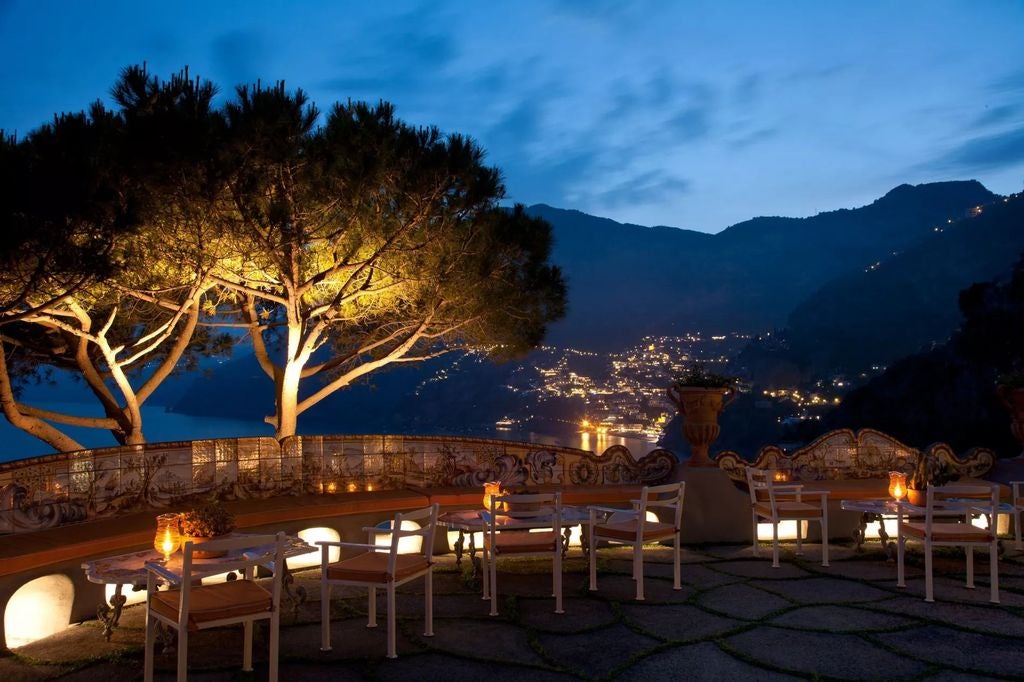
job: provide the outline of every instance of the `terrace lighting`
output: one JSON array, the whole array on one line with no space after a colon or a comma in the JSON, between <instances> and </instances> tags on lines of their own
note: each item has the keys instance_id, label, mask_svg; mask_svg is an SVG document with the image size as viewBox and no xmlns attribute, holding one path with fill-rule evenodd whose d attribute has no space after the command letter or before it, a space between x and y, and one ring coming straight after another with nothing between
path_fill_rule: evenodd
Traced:
<instances>
[{"instance_id":1,"label":"terrace lighting","mask_svg":"<svg viewBox=\"0 0 1024 682\"><path fill-rule=\"evenodd\" d=\"M171 555L179 549L181 542L181 537L179 527L179 515L175 513L157 515L157 529L154 538L154 547L156 551L162 554L165 562L169 561Z\"/></svg>"}]
</instances>

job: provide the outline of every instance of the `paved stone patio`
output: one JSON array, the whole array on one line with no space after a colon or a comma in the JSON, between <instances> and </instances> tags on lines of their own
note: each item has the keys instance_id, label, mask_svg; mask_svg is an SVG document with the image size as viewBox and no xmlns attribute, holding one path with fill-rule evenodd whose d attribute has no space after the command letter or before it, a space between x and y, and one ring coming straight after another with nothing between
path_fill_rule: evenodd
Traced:
<instances>
[{"instance_id":1,"label":"paved stone patio","mask_svg":"<svg viewBox=\"0 0 1024 682\"><path fill-rule=\"evenodd\" d=\"M1024 679L1024 557L1011 549L1000 563L1001 605L988 604L987 558L976 554L977 590L963 588L963 556L952 549L937 560L936 604L923 602L923 560L918 552L909 557L907 590L895 587L895 565L870 541L863 552L833 544L831 568L816 563L820 547L808 544L804 558L785 551L783 567L773 570L768 558L753 558L750 546L710 546L685 548L682 591L672 591L669 549L647 549L647 602L635 602L628 549L600 549L599 592L587 592L586 562L577 549L571 552L565 568L565 615L554 615L550 587L550 561L526 560L504 562L499 573L500 616L492 618L466 565L457 569L451 556L442 557L435 573L435 637L423 638L422 580L405 586L399 599L398 660L386 660L383 598L376 630L365 628L366 595L335 589L332 652L319 652L318 570L299 573L296 582L308 591L308 602L284 614L281 637L281 680L499 680L800 679ZM98 622L88 621L0 658L0 680L102 680L106 682L141 679L144 614L141 605L127 608L110 644L104 641ZM257 629L255 672L241 673L241 628L227 628L194 635L189 645L191 680L266 680L265 630ZM173 680L174 658L167 652L158 658L158 680Z\"/></svg>"}]
</instances>

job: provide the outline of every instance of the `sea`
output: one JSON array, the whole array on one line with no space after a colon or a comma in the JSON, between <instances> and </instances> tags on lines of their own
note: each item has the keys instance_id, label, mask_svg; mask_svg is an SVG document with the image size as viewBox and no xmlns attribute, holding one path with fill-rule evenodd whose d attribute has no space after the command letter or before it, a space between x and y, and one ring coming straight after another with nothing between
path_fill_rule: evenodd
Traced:
<instances>
[{"instance_id":1,"label":"sea","mask_svg":"<svg viewBox=\"0 0 1024 682\"><path fill-rule=\"evenodd\" d=\"M255 436L273 436L273 429L267 424L255 421L198 416L168 411L163 406L147 406L142 408L144 429L147 442L153 443L170 441ZM568 430L559 434L517 430L494 429L489 431L453 434L439 433L435 435L454 435L538 443L577 448L600 454L613 445L624 445L636 457L646 454L658 446L645 439L603 434L576 433ZM54 453L53 449L45 443L17 428L0 417L0 463ZM63 431L88 448L110 447L117 444L107 431L77 427L62 427ZM52 402L39 407L81 415L96 407L82 403ZM334 433L319 427L315 429L305 428L300 417L299 424L299 435L312 435Z\"/></svg>"}]
</instances>

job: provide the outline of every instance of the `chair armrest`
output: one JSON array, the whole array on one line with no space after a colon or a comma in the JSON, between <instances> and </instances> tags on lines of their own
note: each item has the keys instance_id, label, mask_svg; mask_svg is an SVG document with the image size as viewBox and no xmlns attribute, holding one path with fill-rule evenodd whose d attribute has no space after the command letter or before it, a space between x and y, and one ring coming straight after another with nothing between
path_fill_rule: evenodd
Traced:
<instances>
[{"instance_id":1,"label":"chair armrest","mask_svg":"<svg viewBox=\"0 0 1024 682\"><path fill-rule=\"evenodd\" d=\"M773 484L772 488L777 492L802 492L804 488L804 484L785 484L777 485Z\"/></svg>"},{"instance_id":2,"label":"chair armrest","mask_svg":"<svg viewBox=\"0 0 1024 682\"><path fill-rule=\"evenodd\" d=\"M613 513L635 513L636 510L629 509L623 508L617 508L605 507L597 505L589 505L588 508L590 510L602 512Z\"/></svg>"},{"instance_id":3,"label":"chair armrest","mask_svg":"<svg viewBox=\"0 0 1024 682\"><path fill-rule=\"evenodd\" d=\"M383 546L365 543L339 542L337 546L346 548L369 549L388 549Z\"/></svg>"},{"instance_id":4,"label":"chair armrest","mask_svg":"<svg viewBox=\"0 0 1024 682\"><path fill-rule=\"evenodd\" d=\"M180 584L183 577L169 570L163 565L156 563L147 561L144 564L145 569L155 575L171 584Z\"/></svg>"},{"instance_id":5,"label":"chair armrest","mask_svg":"<svg viewBox=\"0 0 1024 682\"><path fill-rule=\"evenodd\" d=\"M345 543L340 541L328 540L317 540L314 544L324 547L335 547L340 546Z\"/></svg>"}]
</instances>

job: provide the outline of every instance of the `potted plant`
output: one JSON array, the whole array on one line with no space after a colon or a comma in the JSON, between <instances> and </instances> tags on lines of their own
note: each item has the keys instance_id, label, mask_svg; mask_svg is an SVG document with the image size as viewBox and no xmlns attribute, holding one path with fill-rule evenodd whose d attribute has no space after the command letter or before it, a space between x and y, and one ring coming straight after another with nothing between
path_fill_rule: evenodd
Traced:
<instances>
[{"instance_id":1,"label":"potted plant","mask_svg":"<svg viewBox=\"0 0 1024 682\"><path fill-rule=\"evenodd\" d=\"M699 364L695 364L683 375L676 378L668 388L668 397L676 406L683 419L683 433L692 450L688 466L713 466L712 462L708 456L708 448L719 436L718 414L736 398L735 378L710 372Z\"/></svg>"},{"instance_id":2,"label":"potted plant","mask_svg":"<svg viewBox=\"0 0 1024 682\"><path fill-rule=\"evenodd\" d=\"M195 545L229 533L235 529L235 520L233 515L219 503L212 502L183 513L180 518L180 531L183 543L191 540ZM206 552L193 548L193 556L197 558L213 558L219 556L223 556L226 552Z\"/></svg>"},{"instance_id":3,"label":"potted plant","mask_svg":"<svg viewBox=\"0 0 1024 682\"><path fill-rule=\"evenodd\" d=\"M950 464L942 460L934 453L926 451L920 453L907 486L907 501L912 505L922 507L926 505L926 491L929 484L939 486L943 485L959 478L959 475Z\"/></svg>"},{"instance_id":4,"label":"potted plant","mask_svg":"<svg viewBox=\"0 0 1024 682\"><path fill-rule=\"evenodd\" d=\"M1024 447L1024 370L1016 369L998 376L996 392L1000 400L1010 413L1011 421L1011 432L1016 440ZM1024 449L1019 456L1024 457Z\"/></svg>"}]
</instances>

